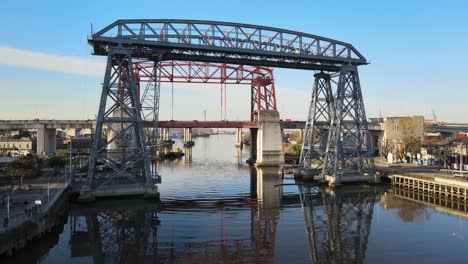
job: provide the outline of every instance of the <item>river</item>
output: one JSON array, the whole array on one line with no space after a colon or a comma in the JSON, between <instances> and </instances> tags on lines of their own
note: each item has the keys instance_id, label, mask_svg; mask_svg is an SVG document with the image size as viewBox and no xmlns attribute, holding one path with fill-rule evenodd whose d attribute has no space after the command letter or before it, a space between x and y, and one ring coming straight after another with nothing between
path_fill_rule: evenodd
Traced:
<instances>
[{"instance_id":1,"label":"river","mask_svg":"<svg viewBox=\"0 0 468 264\"><path fill-rule=\"evenodd\" d=\"M158 164L160 173L163 177L159 188L161 195L161 204L136 199L126 200L103 200L90 205L71 204L68 217L63 220L63 224L41 239L35 240L31 245L15 253L13 257L0 259L0 263L381 263L466 263L468 258L468 242L464 235L468 226L468 210L460 205L433 205L417 201L413 194L381 186L355 185L342 187L334 190L297 182L286 174L284 178L272 175L268 171L252 169L244 162L248 157L248 150L244 149L240 158L234 147L234 135L220 135L196 138L192 153L177 161L163 161Z\"/></svg>"}]
</instances>

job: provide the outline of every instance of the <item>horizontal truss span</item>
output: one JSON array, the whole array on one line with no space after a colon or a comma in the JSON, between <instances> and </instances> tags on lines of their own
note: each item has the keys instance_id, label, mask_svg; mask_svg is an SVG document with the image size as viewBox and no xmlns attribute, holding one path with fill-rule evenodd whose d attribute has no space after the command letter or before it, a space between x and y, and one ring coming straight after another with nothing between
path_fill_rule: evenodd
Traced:
<instances>
[{"instance_id":1,"label":"horizontal truss span","mask_svg":"<svg viewBox=\"0 0 468 264\"><path fill-rule=\"evenodd\" d=\"M93 47L95 55L107 55L109 47L120 46L132 49L132 56L137 58L155 60L157 56L162 56L162 60L177 60L215 62L221 62L237 64L302 69L336 71L343 65L360 65L367 64L365 57L358 52L351 44L306 33L276 28L245 24L225 22L193 20L144 19L134 19L130 20L118 20L89 37L88 41Z\"/></svg>"},{"instance_id":2,"label":"horizontal truss span","mask_svg":"<svg viewBox=\"0 0 468 264\"><path fill-rule=\"evenodd\" d=\"M233 84L242 84L249 85L258 78L273 80L273 69L259 66L250 66L221 63L198 62L186 61L166 61L156 66L160 72L160 82L189 83L210 83ZM134 63L134 70L137 76L139 82L149 82L154 81L155 76L153 75L155 65L154 62L148 61L142 61Z\"/></svg>"}]
</instances>

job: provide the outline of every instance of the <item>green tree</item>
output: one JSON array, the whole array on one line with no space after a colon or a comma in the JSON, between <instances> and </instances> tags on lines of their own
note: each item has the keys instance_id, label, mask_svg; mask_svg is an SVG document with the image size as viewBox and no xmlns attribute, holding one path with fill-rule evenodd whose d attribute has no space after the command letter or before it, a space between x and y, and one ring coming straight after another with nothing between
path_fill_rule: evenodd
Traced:
<instances>
[{"instance_id":1,"label":"green tree","mask_svg":"<svg viewBox=\"0 0 468 264\"><path fill-rule=\"evenodd\" d=\"M58 157L66 160L69 159L69 154L68 150L59 150L61 151L56 151L58 152L54 155Z\"/></svg>"},{"instance_id":2,"label":"green tree","mask_svg":"<svg viewBox=\"0 0 468 264\"><path fill-rule=\"evenodd\" d=\"M301 150L302 146L301 144L297 143L296 144L288 145L287 144L284 148L284 152L287 154L296 155L300 155Z\"/></svg>"},{"instance_id":3,"label":"green tree","mask_svg":"<svg viewBox=\"0 0 468 264\"><path fill-rule=\"evenodd\" d=\"M48 165L54 169L54 173L57 174L58 170L64 168L66 164L66 158L65 158L62 156L54 155L48 159Z\"/></svg>"},{"instance_id":4,"label":"green tree","mask_svg":"<svg viewBox=\"0 0 468 264\"><path fill-rule=\"evenodd\" d=\"M401 150L402 154L410 153L414 157L418 153L420 153L422 145L422 139L416 135L416 129L417 125L415 119L412 117L405 117L399 120L399 126L401 127L402 135L401 142L402 146Z\"/></svg>"},{"instance_id":5,"label":"green tree","mask_svg":"<svg viewBox=\"0 0 468 264\"><path fill-rule=\"evenodd\" d=\"M23 183L23 178L30 178L38 175L38 168L36 163L32 155L28 155L30 156L21 156L4 166L4 172L11 177L16 178L14 179L19 179L19 188L21 188Z\"/></svg>"}]
</instances>

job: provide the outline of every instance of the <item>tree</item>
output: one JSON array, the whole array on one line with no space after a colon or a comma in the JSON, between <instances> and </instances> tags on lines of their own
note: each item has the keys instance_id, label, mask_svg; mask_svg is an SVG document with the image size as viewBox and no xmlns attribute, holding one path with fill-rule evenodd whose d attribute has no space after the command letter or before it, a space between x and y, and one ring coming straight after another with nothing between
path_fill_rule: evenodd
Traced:
<instances>
[{"instance_id":1,"label":"tree","mask_svg":"<svg viewBox=\"0 0 468 264\"><path fill-rule=\"evenodd\" d=\"M392 152L393 148L393 145L391 144L389 139L386 139L386 140L382 142L381 151L381 155L386 159L388 159L388 154Z\"/></svg>"},{"instance_id":2,"label":"tree","mask_svg":"<svg viewBox=\"0 0 468 264\"><path fill-rule=\"evenodd\" d=\"M29 156L21 156L4 166L4 172L8 175L16 179L20 180L19 184L19 188L21 189L24 177L29 178L36 176L37 176L39 171L36 163L32 155L27 155Z\"/></svg>"},{"instance_id":3,"label":"tree","mask_svg":"<svg viewBox=\"0 0 468 264\"><path fill-rule=\"evenodd\" d=\"M443 144L439 145L438 149L438 153L441 159L444 163L444 168L446 169L450 169L452 164L453 164L453 160L452 158L454 155L455 154L452 148L451 149L452 141L453 140L447 140L449 141L445 143L447 144Z\"/></svg>"},{"instance_id":4,"label":"tree","mask_svg":"<svg viewBox=\"0 0 468 264\"><path fill-rule=\"evenodd\" d=\"M284 152L287 154L294 155L300 155L301 150L302 146L301 144L297 143L296 144L288 145L287 144L284 148Z\"/></svg>"},{"instance_id":5,"label":"tree","mask_svg":"<svg viewBox=\"0 0 468 264\"><path fill-rule=\"evenodd\" d=\"M9 194L10 196L14 188L14 178L10 177L11 176L6 175L0 171L0 201L3 201Z\"/></svg>"},{"instance_id":6,"label":"tree","mask_svg":"<svg viewBox=\"0 0 468 264\"><path fill-rule=\"evenodd\" d=\"M66 163L66 158L65 158L62 156L54 155L48 159L48 165L54 169L54 174L57 174L58 169L61 169L65 167Z\"/></svg>"},{"instance_id":7,"label":"tree","mask_svg":"<svg viewBox=\"0 0 468 264\"><path fill-rule=\"evenodd\" d=\"M418 153L420 153L422 145L422 141L421 138L416 135L415 136L416 129L416 125L415 121L413 117L405 117L400 119L399 124L401 128L402 133L402 137L401 142L402 146L401 151L403 155L402 156L407 154L410 153L413 157Z\"/></svg>"},{"instance_id":8,"label":"tree","mask_svg":"<svg viewBox=\"0 0 468 264\"><path fill-rule=\"evenodd\" d=\"M59 150L61 151L56 151L58 152L54 155L65 160L67 160L69 158L69 154L68 150Z\"/></svg>"}]
</instances>

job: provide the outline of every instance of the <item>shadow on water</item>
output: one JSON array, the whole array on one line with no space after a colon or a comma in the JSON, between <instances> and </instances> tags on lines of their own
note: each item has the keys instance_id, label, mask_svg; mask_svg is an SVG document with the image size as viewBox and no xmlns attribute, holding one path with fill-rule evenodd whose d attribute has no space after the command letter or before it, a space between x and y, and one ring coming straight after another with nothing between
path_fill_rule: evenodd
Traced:
<instances>
[{"instance_id":1,"label":"shadow on water","mask_svg":"<svg viewBox=\"0 0 468 264\"><path fill-rule=\"evenodd\" d=\"M58 224L54 227L47 233L40 238L36 237L25 247L21 249L12 252L13 254L12 256L0 255L0 263L38 263L43 261L47 255L50 250L59 243L59 236L63 233L65 225L67 221L67 217L61 217L58 222Z\"/></svg>"}]
</instances>

